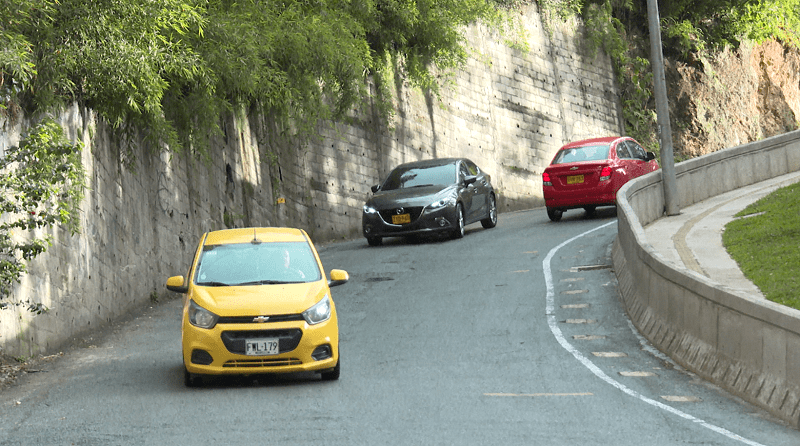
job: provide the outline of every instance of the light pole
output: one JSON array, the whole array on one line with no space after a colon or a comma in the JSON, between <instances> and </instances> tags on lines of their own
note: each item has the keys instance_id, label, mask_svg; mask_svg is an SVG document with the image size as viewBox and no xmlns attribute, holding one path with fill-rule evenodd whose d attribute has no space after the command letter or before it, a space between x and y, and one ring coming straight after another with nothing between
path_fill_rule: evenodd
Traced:
<instances>
[{"instance_id":1,"label":"light pole","mask_svg":"<svg viewBox=\"0 0 800 446\"><path fill-rule=\"evenodd\" d=\"M660 148L665 207L668 216L680 214L680 208L677 201L677 189L674 165L673 145L671 131L664 67L660 26L660 20L657 0L647 0L651 50L651 65L653 69L654 89L656 102L657 120L660 142Z\"/></svg>"}]
</instances>

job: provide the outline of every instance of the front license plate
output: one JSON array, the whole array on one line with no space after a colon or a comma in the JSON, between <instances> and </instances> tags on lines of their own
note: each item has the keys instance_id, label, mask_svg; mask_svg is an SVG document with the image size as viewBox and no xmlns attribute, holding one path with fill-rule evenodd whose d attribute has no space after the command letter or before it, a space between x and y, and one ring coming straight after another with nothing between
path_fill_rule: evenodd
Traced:
<instances>
[{"instance_id":1,"label":"front license plate","mask_svg":"<svg viewBox=\"0 0 800 446\"><path fill-rule=\"evenodd\" d=\"M405 214L393 215L392 218L392 223L395 224L406 224L411 222L410 214Z\"/></svg>"},{"instance_id":2,"label":"front license plate","mask_svg":"<svg viewBox=\"0 0 800 446\"><path fill-rule=\"evenodd\" d=\"M261 356L266 355L275 355L279 353L279 340L274 338L264 338L262 339L249 339L245 340L245 355L252 355Z\"/></svg>"},{"instance_id":3,"label":"front license plate","mask_svg":"<svg viewBox=\"0 0 800 446\"><path fill-rule=\"evenodd\" d=\"M572 176L567 176L567 184L579 184L584 182L584 175L576 175Z\"/></svg>"}]
</instances>

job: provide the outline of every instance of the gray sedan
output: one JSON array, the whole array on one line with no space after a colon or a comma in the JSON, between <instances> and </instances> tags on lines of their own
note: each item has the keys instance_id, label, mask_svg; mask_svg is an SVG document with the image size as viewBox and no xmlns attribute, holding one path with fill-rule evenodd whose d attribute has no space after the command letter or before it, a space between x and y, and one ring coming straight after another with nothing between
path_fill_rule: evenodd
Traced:
<instances>
[{"instance_id":1,"label":"gray sedan","mask_svg":"<svg viewBox=\"0 0 800 446\"><path fill-rule=\"evenodd\" d=\"M497 222L496 196L491 181L491 177L470 160L463 158L445 158L420 161L403 164L394 168L383 183L372 187L373 196L364 204L362 218L362 231L370 246L381 245L383 237L398 237L424 234L443 233L455 238L464 237L466 225L480 221L484 228L493 228Z\"/></svg>"}]
</instances>

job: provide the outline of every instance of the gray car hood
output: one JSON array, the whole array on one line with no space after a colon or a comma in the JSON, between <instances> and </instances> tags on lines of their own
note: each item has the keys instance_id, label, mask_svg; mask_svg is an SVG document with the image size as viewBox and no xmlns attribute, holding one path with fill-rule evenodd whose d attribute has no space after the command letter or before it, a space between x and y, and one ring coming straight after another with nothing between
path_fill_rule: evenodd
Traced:
<instances>
[{"instance_id":1,"label":"gray car hood","mask_svg":"<svg viewBox=\"0 0 800 446\"><path fill-rule=\"evenodd\" d=\"M426 206L437 200L441 199L450 194L456 194L456 185L433 185L429 186L415 187L376 192L367 202L367 204L379 210L400 207Z\"/></svg>"}]
</instances>

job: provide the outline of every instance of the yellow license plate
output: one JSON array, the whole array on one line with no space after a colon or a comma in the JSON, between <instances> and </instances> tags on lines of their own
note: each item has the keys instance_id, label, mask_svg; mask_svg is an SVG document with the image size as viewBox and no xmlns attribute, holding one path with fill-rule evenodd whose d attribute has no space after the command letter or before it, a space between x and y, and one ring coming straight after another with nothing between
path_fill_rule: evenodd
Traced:
<instances>
[{"instance_id":1,"label":"yellow license plate","mask_svg":"<svg viewBox=\"0 0 800 446\"><path fill-rule=\"evenodd\" d=\"M584 182L584 175L576 175L572 176L567 176L567 184L579 184Z\"/></svg>"},{"instance_id":2,"label":"yellow license plate","mask_svg":"<svg viewBox=\"0 0 800 446\"><path fill-rule=\"evenodd\" d=\"M393 215L392 218L392 223L395 224L406 224L411 222L410 214L405 214Z\"/></svg>"}]
</instances>

